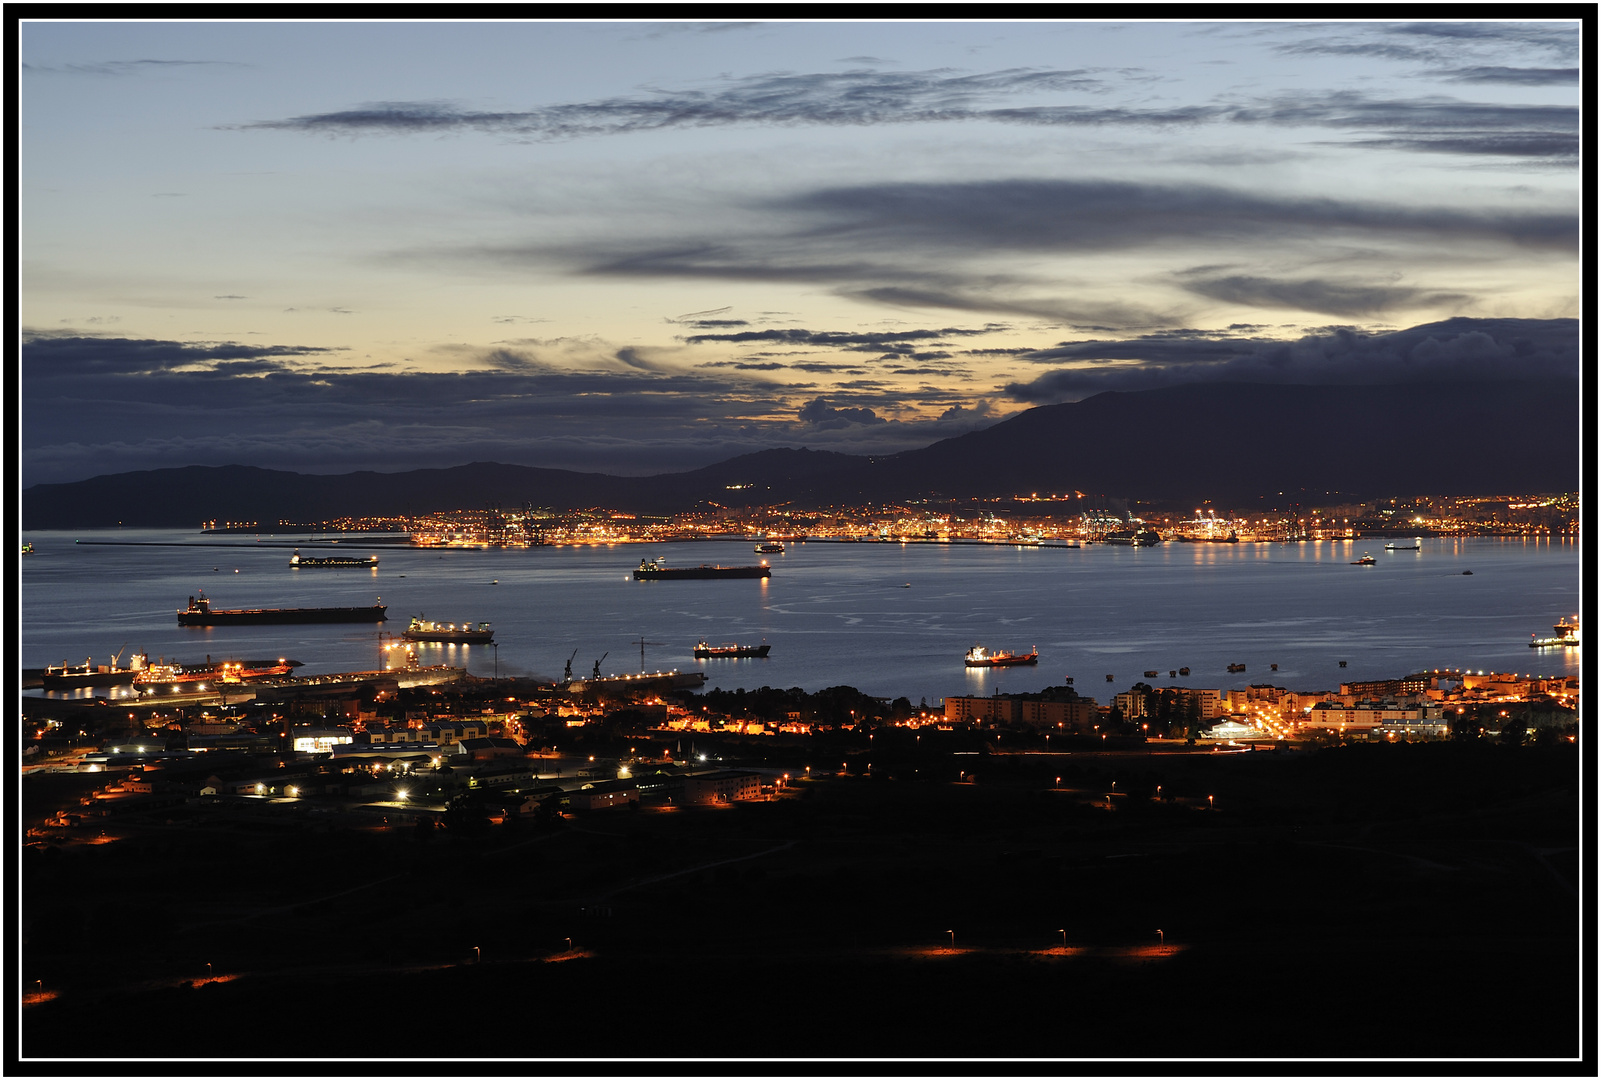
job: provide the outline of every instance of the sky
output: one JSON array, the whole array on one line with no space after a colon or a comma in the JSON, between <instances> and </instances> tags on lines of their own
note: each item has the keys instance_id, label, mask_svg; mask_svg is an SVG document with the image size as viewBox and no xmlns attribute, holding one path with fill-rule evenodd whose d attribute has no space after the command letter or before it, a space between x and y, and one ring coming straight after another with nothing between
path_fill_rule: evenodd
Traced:
<instances>
[{"instance_id":1,"label":"sky","mask_svg":"<svg viewBox=\"0 0 1601 1080\"><path fill-rule=\"evenodd\" d=\"M1201 380L1382 383L1577 375L1580 307L1580 28L1578 22L77 22L22 22L16 99L20 347L19 444L22 486L167 466L245 464L303 472L394 471L486 461L635 475L684 470L777 445L875 455L923 446L1044 404Z\"/></svg>"}]
</instances>

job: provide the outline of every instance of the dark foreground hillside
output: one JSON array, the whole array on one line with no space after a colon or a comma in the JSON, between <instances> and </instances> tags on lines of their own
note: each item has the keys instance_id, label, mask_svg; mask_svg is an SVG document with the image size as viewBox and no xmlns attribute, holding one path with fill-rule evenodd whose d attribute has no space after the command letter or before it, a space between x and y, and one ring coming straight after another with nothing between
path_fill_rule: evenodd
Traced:
<instances>
[{"instance_id":1,"label":"dark foreground hillside","mask_svg":"<svg viewBox=\"0 0 1601 1080\"><path fill-rule=\"evenodd\" d=\"M497 826L474 838L369 829L281 832L153 827L114 843L32 854L24 874L24 977L54 988L54 999L23 1009L22 1049L30 1057L688 1058L769 1057L1147 1058L1570 1057L1580 1053L1577 748L1431 744L1228 755L915 756L874 764L874 775L811 780L792 798L720 809L613 811L546 825Z\"/></svg>"}]
</instances>

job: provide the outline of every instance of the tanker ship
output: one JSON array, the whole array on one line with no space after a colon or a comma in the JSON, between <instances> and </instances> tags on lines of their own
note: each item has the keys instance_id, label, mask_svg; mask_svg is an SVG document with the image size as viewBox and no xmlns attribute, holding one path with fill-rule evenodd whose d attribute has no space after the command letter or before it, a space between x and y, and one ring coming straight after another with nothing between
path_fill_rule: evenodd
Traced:
<instances>
[{"instance_id":1,"label":"tanker ship","mask_svg":"<svg viewBox=\"0 0 1601 1080\"><path fill-rule=\"evenodd\" d=\"M190 596L188 608L176 611L179 626L238 625L249 624L346 623L379 622L386 621L386 606L380 603L370 607L274 608L213 609L202 591L198 598Z\"/></svg>"}]
</instances>

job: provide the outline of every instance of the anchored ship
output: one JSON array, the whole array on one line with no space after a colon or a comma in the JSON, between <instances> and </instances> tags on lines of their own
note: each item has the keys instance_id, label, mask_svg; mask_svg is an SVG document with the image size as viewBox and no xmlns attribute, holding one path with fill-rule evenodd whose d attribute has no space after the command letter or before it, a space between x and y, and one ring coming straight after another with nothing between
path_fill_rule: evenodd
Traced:
<instances>
[{"instance_id":1,"label":"anchored ship","mask_svg":"<svg viewBox=\"0 0 1601 1080\"><path fill-rule=\"evenodd\" d=\"M1377 564L1375 558L1365 552L1360 559L1352 562L1351 565L1369 566Z\"/></svg>"},{"instance_id":2,"label":"anchored ship","mask_svg":"<svg viewBox=\"0 0 1601 1080\"><path fill-rule=\"evenodd\" d=\"M753 550L759 554L784 554L786 549L783 544L775 541L768 541L756 545Z\"/></svg>"},{"instance_id":3,"label":"anchored ship","mask_svg":"<svg viewBox=\"0 0 1601 1080\"><path fill-rule=\"evenodd\" d=\"M587 679L569 682L564 689L572 693L595 692L615 693L620 692L656 692L701 687L707 679L704 672L682 672L671 670L665 672L643 673L628 675L592 676Z\"/></svg>"},{"instance_id":4,"label":"anchored ship","mask_svg":"<svg viewBox=\"0 0 1601 1080\"><path fill-rule=\"evenodd\" d=\"M1410 544L1387 543L1385 546L1385 551L1416 551L1421 550L1421 538L1414 538Z\"/></svg>"},{"instance_id":5,"label":"anchored ship","mask_svg":"<svg viewBox=\"0 0 1601 1080\"><path fill-rule=\"evenodd\" d=\"M1565 647L1579 647L1581 643L1580 636L1580 623L1577 615L1570 620L1563 619L1553 626L1556 636L1545 638L1536 638L1529 643L1531 648Z\"/></svg>"},{"instance_id":6,"label":"anchored ship","mask_svg":"<svg viewBox=\"0 0 1601 1080\"><path fill-rule=\"evenodd\" d=\"M1037 664L1038 659L1037 646L1027 654L1012 653L1004 650L989 652L981 645L976 645L969 650L964 659L965 665L969 667L993 667Z\"/></svg>"},{"instance_id":7,"label":"anchored ship","mask_svg":"<svg viewBox=\"0 0 1601 1080\"><path fill-rule=\"evenodd\" d=\"M766 565L728 567L704 564L698 567L668 568L662 558L642 560L640 567L633 571L634 580L640 580L732 578L769 578L772 570Z\"/></svg>"},{"instance_id":8,"label":"anchored ship","mask_svg":"<svg viewBox=\"0 0 1601 1080\"><path fill-rule=\"evenodd\" d=\"M148 692L161 687L211 683L234 684L250 680L287 675L296 667L302 666L301 662L282 658L277 659L211 662L209 656L205 664L191 664L167 663L161 659L139 671L132 681L137 689Z\"/></svg>"},{"instance_id":9,"label":"anchored ship","mask_svg":"<svg viewBox=\"0 0 1601 1080\"><path fill-rule=\"evenodd\" d=\"M406 630L400 636L405 641L421 642L476 644L492 643L493 633L488 622L479 622L475 627L470 623L444 623L427 620L421 615L412 618Z\"/></svg>"},{"instance_id":10,"label":"anchored ship","mask_svg":"<svg viewBox=\"0 0 1601 1080\"><path fill-rule=\"evenodd\" d=\"M319 557L301 556L297 550L291 555L290 564L292 568L312 567L345 568L371 568L378 566L379 560L376 555L364 557L340 556Z\"/></svg>"},{"instance_id":11,"label":"anchored ship","mask_svg":"<svg viewBox=\"0 0 1601 1080\"><path fill-rule=\"evenodd\" d=\"M375 622L386 621L386 606L381 603L368 607L213 609L202 591L198 598L190 596L188 608L176 611L179 626L262 624L332 623Z\"/></svg>"},{"instance_id":12,"label":"anchored ship","mask_svg":"<svg viewBox=\"0 0 1601 1080\"><path fill-rule=\"evenodd\" d=\"M758 645L740 645L736 643L729 643L713 646L702 640L693 648L693 654L697 659L704 658L767 658L771 646L765 643Z\"/></svg>"},{"instance_id":13,"label":"anchored ship","mask_svg":"<svg viewBox=\"0 0 1601 1080\"><path fill-rule=\"evenodd\" d=\"M68 689L87 686L104 687L130 683L146 665L148 658L144 653L133 654L126 669L117 666L122 650L112 655L110 665L94 665L91 658L87 658L82 666L72 667L64 660L61 666L47 666L41 678L41 686L47 690Z\"/></svg>"},{"instance_id":14,"label":"anchored ship","mask_svg":"<svg viewBox=\"0 0 1601 1080\"><path fill-rule=\"evenodd\" d=\"M1129 546L1153 546L1162 542L1163 538L1158 532L1148 529L1141 529L1109 533L1102 537L1102 542L1107 544Z\"/></svg>"}]
</instances>

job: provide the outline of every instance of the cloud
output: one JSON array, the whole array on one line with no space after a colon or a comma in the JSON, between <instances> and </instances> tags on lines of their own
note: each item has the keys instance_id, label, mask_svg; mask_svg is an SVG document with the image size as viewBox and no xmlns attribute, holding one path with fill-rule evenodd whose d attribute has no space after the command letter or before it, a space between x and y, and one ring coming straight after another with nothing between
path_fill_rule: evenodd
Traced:
<instances>
[{"instance_id":1,"label":"cloud","mask_svg":"<svg viewBox=\"0 0 1601 1080\"><path fill-rule=\"evenodd\" d=\"M1561 86L1579 86L1581 68L1575 67L1553 68L1534 68L1491 66L1478 66L1458 68L1435 73L1436 77L1455 82L1540 86L1552 85Z\"/></svg>"},{"instance_id":2,"label":"cloud","mask_svg":"<svg viewBox=\"0 0 1601 1080\"><path fill-rule=\"evenodd\" d=\"M976 74L958 74L946 69L902 73L871 71L765 74L728 79L708 90L654 90L649 96L607 98L589 102L556 104L522 111L473 111L440 101L370 103L359 108L225 126L234 130L285 130L338 136L476 131L533 139L551 139L657 130L749 124L814 124L855 125L976 119L989 115L983 104L1004 96L1028 93L1102 90L1107 84L1089 70L1051 70L1016 68ZM1084 116L1058 122L1099 123L1140 118L1138 110L1091 110ZM1189 118L1188 112L1157 112L1144 116L1148 122L1164 123Z\"/></svg>"},{"instance_id":3,"label":"cloud","mask_svg":"<svg viewBox=\"0 0 1601 1080\"><path fill-rule=\"evenodd\" d=\"M1288 55L1364 56L1403 62L1443 63L1461 62L1465 53L1498 57L1535 55L1560 59L1577 59L1581 46L1580 22L1574 21L1545 23L1466 22L1448 23L1310 23L1291 27L1294 32L1314 35L1274 46L1275 51Z\"/></svg>"},{"instance_id":4,"label":"cloud","mask_svg":"<svg viewBox=\"0 0 1601 1080\"><path fill-rule=\"evenodd\" d=\"M223 126L229 130L279 130L335 136L429 134L476 132L534 141L664 130L749 125L862 125L981 121L1042 127L1173 127L1218 124L1327 127L1365 133L1402 147L1427 135L1455 135L1424 149L1461 154L1506 153L1471 135L1513 132L1565 143L1562 158L1577 156L1579 112L1575 106L1469 102L1446 96L1404 99L1372 97L1353 90L1159 107L1127 104L1001 103L1001 99L1023 96L1102 93L1134 79L1130 72L1012 68L964 75L945 68L908 73L867 70L813 73L774 73L726 79L709 89L652 89L648 95L554 104L518 111L477 111L444 101L383 101L343 110ZM1448 55L1431 43L1420 45L1389 40L1350 42L1315 40L1277 46L1288 53L1375 54L1400 59L1439 61ZM1452 67L1443 77L1466 83L1558 84L1576 69L1480 65Z\"/></svg>"},{"instance_id":5,"label":"cloud","mask_svg":"<svg viewBox=\"0 0 1601 1080\"><path fill-rule=\"evenodd\" d=\"M1425 290L1390 284L1322 279L1283 280L1243 275L1229 275L1184 279L1183 287L1196 294L1227 303L1319 313L1345 317L1375 316L1399 308L1425 306L1436 308L1466 303L1470 298L1464 293Z\"/></svg>"},{"instance_id":6,"label":"cloud","mask_svg":"<svg viewBox=\"0 0 1601 1080\"><path fill-rule=\"evenodd\" d=\"M799 415L821 388L803 375L781 380L782 370L669 371L646 351L580 339L504 343L489 349L455 348L434 351L469 370L447 372L318 367L338 351L54 335L29 331L22 346L21 463L27 483L68 481L102 473L191 464L248 463L313 472L390 471L482 460L637 475L697 467L756 449L798 445L865 453L889 453L922 446L973 421L971 417L934 418L972 396L946 385L907 388L868 378L862 367L834 371L828 398ZM583 371L560 365L573 359L585 363Z\"/></svg>"},{"instance_id":7,"label":"cloud","mask_svg":"<svg viewBox=\"0 0 1601 1080\"><path fill-rule=\"evenodd\" d=\"M1004 391L1016 400L1035 403L1078 400L1106 390L1135 390L1202 381L1380 385L1577 377L1581 368L1577 319L1536 320L1455 318L1398 331L1373 333L1347 328L1333 328L1289 341L1182 330L1121 341L1066 342L1025 357L1035 362L1063 365L1032 380L1008 384Z\"/></svg>"},{"instance_id":8,"label":"cloud","mask_svg":"<svg viewBox=\"0 0 1601 1080\"><path fill-rule=\"evenodd\" d=\"M107 76L127 76L201 66L218 66L243 67L248 65L230 61L200 60L139 59L135 60L114 60L83 64L48 65L20 64L20 71L24 74L57 74Z\"/></svg>"},{"instance_id":9,"label":"cloud","mask_svg":"<svg viewBox=\"0 0 1601 1080\"><path fill-rule=\"evenodd\" d=\"M775 329L712 334L697 334L683 340L690 345L712 342L747 343L758 342L775 342L841 349L847 351L902 353L915 356L910 342L927 341L945 338L983 335L1008 329L1003 324L990 324L982 328L949 328L934 330L860 332L840 331L815 331L803 329Z\"/></svg>"},{"instance_id":10,"label":"cloud","mask_svg":"<svg viewBox=\"0 0 1601 1080\"><path fill-rule=\"evenodd\" d=\"M1275 196L1198 184L1145 184L1121 181L1020 179L945 183L886 183L822 189L774 201L772 208L809 215L827 223L829 239L847 238L854 244L911 244L921 247L953 246L978 250L1097 251L1183 239L1265 239L1352 234L1452 237L1577 250L1579 226L1577 215L1462 210L1301 196Z\"/></svg>"},{"instance_id":11,"label":"cloud","mask_svg":"<svg viewBox=\"0 0 1601 1080\"><path fill-rule=\"evenodd\" d=\"M1232 122L1321 127L1372 133L1378 137L1367 143L1463 154L1508 154L1522 142L1542 141L1551 148L1540 153L1577 159L1579 148L1580 109L1566 105L1477 103L1442 95L1410 99L1374 98L1352 90L1330 93L1288 95L1236 110L1230 115Z\"/></svg>"},{"instance_id":12,"label":"cloud","mask_svg":"<svg viewBox=\"0 0 1601 1080\"><path fill-rule=\"evenodd\" d=\"M1160 273L1158 260L1193 258L1195 249L1225 253L1234 265L1326 263L1332 248L1370 250L1374 275L1388 286L1307 273L1295 288L1278 284L1275 306L1299 294L1318 318L1436 303L1450 310L1466 299L1453 290L1416 288L1409 293L1391 283L1398 272L1409 272L1402 249L1488 266L1578 253L1580 231L1577 213L1488 202L1483 207L1338 198L1188 183L1093 179L1001 178L971 181L891 181L820 187L746 201L740 208L761 221L760 230L742 231L722 212L699 228L686 216L682 234L642 243L609 233L557 243L489 244L457 248L455 257L514 270L527 268L603 278L818 284L839 296L879 306L972 313L993 318L1018 317L1125 331L1169 326L1196 318L1196 297L1230 293L1259 303L1270 286L1260 280L1184 284L1166 293L1152 288L1114 289L1065 257L1105 252L1138 257ZM779 342L847 348L847 338L816 339L804 327L746 329L708 325L724 308L669 319L689 329L685 344ZM884 334L860 334L864 348L891 351ZM415 255L437 263L439 250Z\"/></svg>"},{"instance_id":13,"label":"cloud","mask_svg":"<svg viewBox=\"0 0 1601 1080\"><path fill-rule=\"evenodd\" d=\"M858 424L876 424L886 422L870 408L831 408L824 397L817 397L801 407L797 415L802 422L822 429L843 427Z\"/></svg>"},{"instance_id":14,"label":"cloud","mask_svg":"<svg viewBox=\"0 0 1601 1080\"><path fill-rule=\"evenodd\" d=\"M111 374L145 374L223 362L255 364L255 371L282 370L285 366L277 358L333 355L345 350L333 347L271 345L259 346L227 342L181 342L157 340L76 336L25 331L21 353L23 378L75 378ZM244 370L236 366L231 371Z\"/></svg>"}]
</instances>

